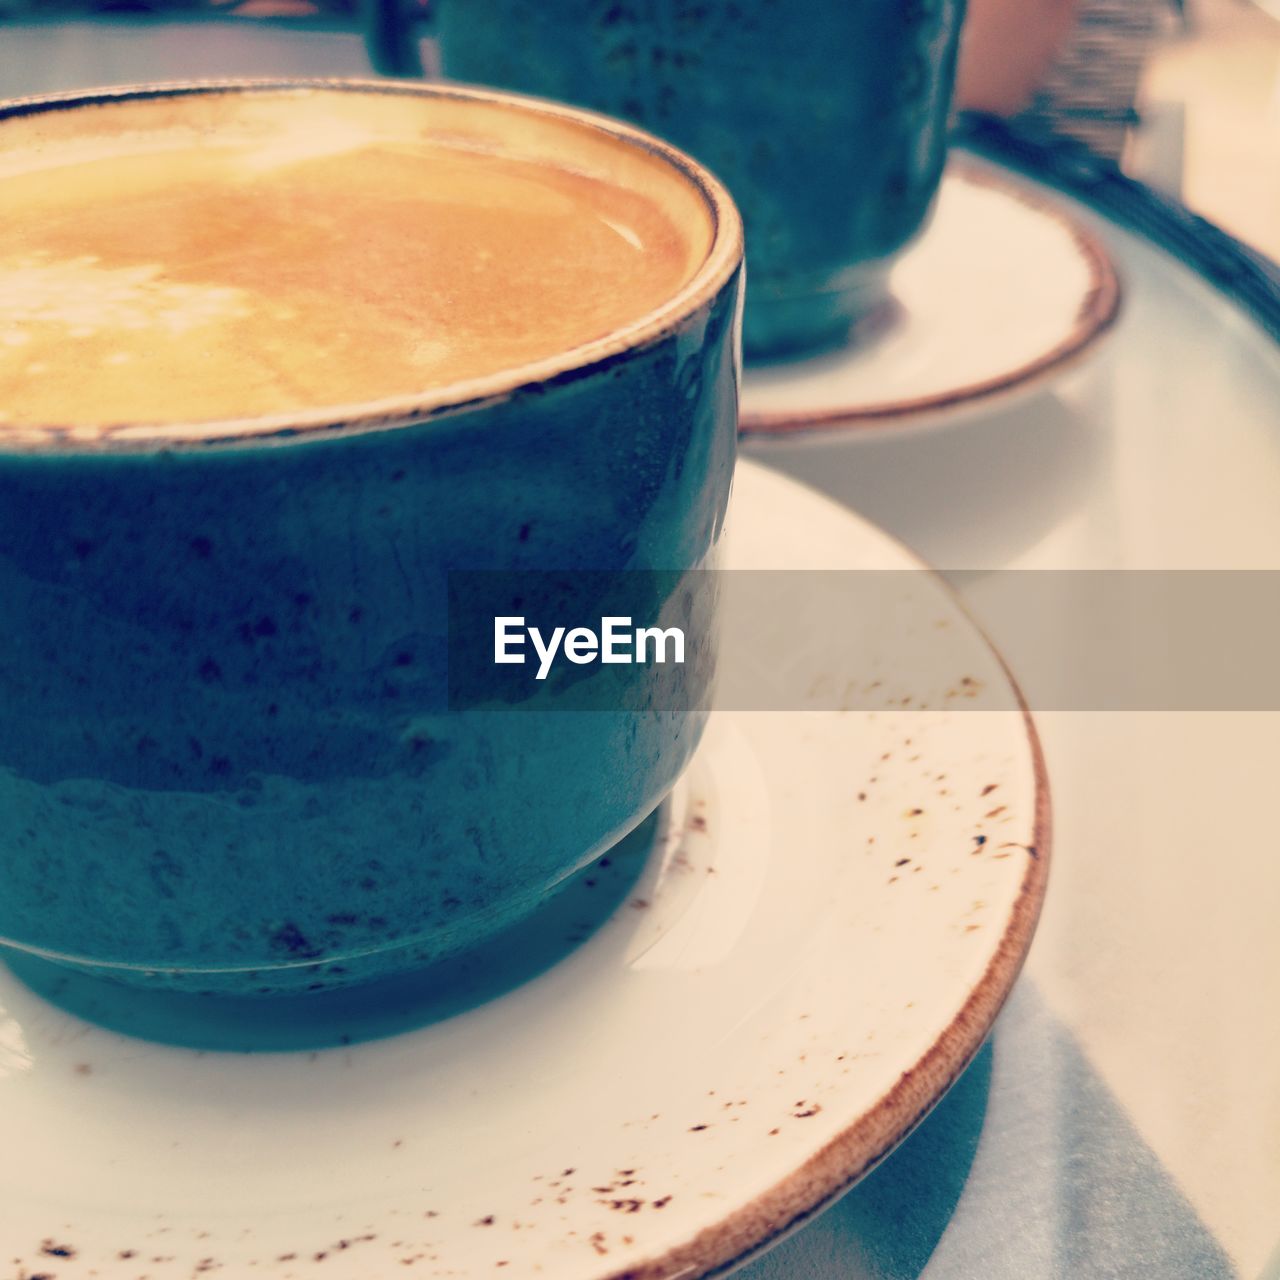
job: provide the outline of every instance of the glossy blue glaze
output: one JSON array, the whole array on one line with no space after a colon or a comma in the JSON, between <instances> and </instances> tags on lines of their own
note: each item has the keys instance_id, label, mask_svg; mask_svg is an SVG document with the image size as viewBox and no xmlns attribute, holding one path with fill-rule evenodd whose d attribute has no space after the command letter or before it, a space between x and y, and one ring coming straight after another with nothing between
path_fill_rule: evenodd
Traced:
<instances>
[{"instance_id":1,"label":"glossy blue glaze","mask_svg":"<svg viewBox=\"0 0 1280 1280\"><path fill-rule=\"evenodd\" d=\"M701 159L727 184L742 212L746 228L749 283L744 340L748 356L766 358L841 340L854 319L882 296L888 265L926 220L941 175L963 0L537 0L441 0L438 33L447 76L562 100L633 120Z\"/></svg>"},{"instance_id":2,"label":"glossy blue glaze","mask_svg":"<svg viewBox=\"0 0 1280 1280\"><path fill-rule=\"evenodd\" d=\"M0 453L0 939L124 980L238 994L294 993L395 974L473 945L529 914L571 874L635 826L666 795L702 731L698 715L554 710L447 710L447 569L679 569L704 563L720 534L735 459L737 275L675 331L587 370L413 426L167 449Z\"/></svg>"}]
</instances>

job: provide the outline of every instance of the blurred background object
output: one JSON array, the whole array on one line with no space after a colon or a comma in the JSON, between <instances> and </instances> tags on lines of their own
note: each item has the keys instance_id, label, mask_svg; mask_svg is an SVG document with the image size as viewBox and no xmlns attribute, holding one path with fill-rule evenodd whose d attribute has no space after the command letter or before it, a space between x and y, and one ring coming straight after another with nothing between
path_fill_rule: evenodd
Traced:
<instances>
[{"instance_id":1,"label":"blurred background object","mask_svg":"<svg viewBox=\"0 0 1280 1280\"><path fill-rule=\"evenodd\" d=\"M1280 5L1273 0L1193 0L1188 9L1189 31L1158 44L1146 68L1141 88L1140 109L1156 123L1160 110L1178 112L1183 120L1180 196L1189 206L1275 259L1280 261ZM1124 155L1124 166L1142 178L1147 142L1139 128Z\"/></svg>"},{"instance_id":2,"label":"blurred background object","mask_svg":"<svg viewBox=\"0 0 1280 1280\"><path fill-rule=\"evenodd\" d=\"M1014 118L1034 132L1051 131L1080 139L1098 154L1118 159L1128 129L1139 121L1136 105L1143 68L1158 35L1166 0L970 0L958 98L961 106Z\"/></svg>"},{"instance_id":3,"label":"blurred background object","mask_svg":"<svg viewBox=\"0 0 1280 1280\"><path fill-rule=\"evenodd\" d=\"M956 91L957 106L1009 117L1027 104L1072 32L1079 0L968 0Z\"/></svg>"},{"instance_id":4,"label":"blurred background object","mask_svg":"<svg viewBox=\"0 0 1280 1280\"><path fill-rule=\"evenodd\" d=\"M1095 153L1117 161L1132 176L1174 196L1274 258L1280 258L1280 2L1276 0L970 0L957 94L960 107L1004 116L1031 135L1076 137Z\"/></svg>"},{"instance_id":5,"label":"blurred background object","mask_svg":"<svg viewBox=\"0 0 1280 1280\"><path fill-rule=\"evenodd\" d=\"M190 17L227 15L249 18L324 18L343 23L353 20L357 0L0 0L0 19L53 21L89 18L99 15L131 15L164 17Z\"/></svg>"}]
</instances>

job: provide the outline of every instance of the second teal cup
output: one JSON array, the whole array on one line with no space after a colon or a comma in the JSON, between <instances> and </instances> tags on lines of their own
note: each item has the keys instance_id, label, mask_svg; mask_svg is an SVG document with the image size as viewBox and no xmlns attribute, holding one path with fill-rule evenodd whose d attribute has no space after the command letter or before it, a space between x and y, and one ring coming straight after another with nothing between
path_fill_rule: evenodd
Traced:
<instances>
[{"instance_id":1,"label":"second teal cup","mask_svg":"<svg viewBox=\"0 0 1280 1280\"><path fill-rule=\"evenodd\" d=\"M852 324L884 296L889 267L926 221L941 176L964 0L537 0L437 0L436 28L445 76L574 103L637 122L693 154L725 181L744 215L749 278L743 342L748 358L761 359L807 352L846 339ZM389 0L374 4L370 33L381 32L384 70L397 33L389 27Z\"/></svg>"}]
</instances>

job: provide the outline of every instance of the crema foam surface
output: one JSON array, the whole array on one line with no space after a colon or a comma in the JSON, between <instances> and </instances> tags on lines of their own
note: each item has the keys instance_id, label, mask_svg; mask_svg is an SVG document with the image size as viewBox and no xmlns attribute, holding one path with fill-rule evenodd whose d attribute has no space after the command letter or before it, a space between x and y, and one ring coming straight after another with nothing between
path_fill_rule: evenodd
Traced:
<instances>
[{"instance_id":1,"label":"crema foam surface","mask_svg":"<svg viewBox=\"0 0 1280 1280\"><path fill-rule=\"evenodd\" d=\"M11 153L0 176L0 436L47 426L74 428L79 436L126 424L195 424L352 405L420 393L525 365L609 335L669 301L691 277L689 242L662 207L642 192L519 154L421 138L408 140L371 136L337 116L265 136L161 145L144 132L42 146L26 169Z\"/></svg>"}]
</instances>

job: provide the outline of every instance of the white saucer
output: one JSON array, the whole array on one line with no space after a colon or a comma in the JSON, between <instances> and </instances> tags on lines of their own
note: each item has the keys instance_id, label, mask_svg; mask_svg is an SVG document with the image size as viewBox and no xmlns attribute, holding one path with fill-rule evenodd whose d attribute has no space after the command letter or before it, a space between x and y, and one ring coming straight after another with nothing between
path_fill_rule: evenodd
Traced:
<instances>
[{"instance_id":1,"label":"white saucer","mask_svg":"<svg viewBox=\"0 0 1280 1280\"><path fill-rule=\"evenodd\" d=\"M504 1275L569 1280L699 1277L756 1249L852 1183L926 1112L977 1049L1021 965L1038 913L1047 871L1048 802L1039 750L1023 713L953 709L717 714L648 854L624 851L610 870L621 904L585 942L547 970L490 1001L388 1039L328 1051L239 1055L164 1047L102 1030L46 1005L8 975L0 973L0 1258L20 1277L180 1280L202 1275L343 1280ZM874 528L793 482L746 463L737 478L729 563L741 567L908 568L917 562ZM1007 673L937 580L920 573L911 589L934 594L938 625L954 638L956 681L1009 694ZM804 649L838 671L843 643L835 634Z\"/></svg>"},{"instance_id":2,"label":"white saucer","mask_svg":"<svg viewBox=\"0 0 1280 1280\"><path fill-rule=\"evenodd\" d=\"M890 278L891 300L862 323L848 346L816 357L747 369L744 379L741 422L743 434L756 441L813 432L882 430L948 424L993 404L1033 390L1083 356L1109 328L1118 312L1121 289L1103 245L1063 207L995 169L953 159L944 178L933 218L918 242L896 264Z\"/></svg>"}]
</instances>

